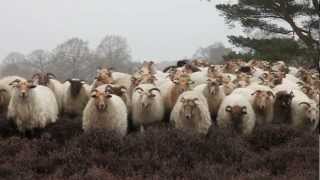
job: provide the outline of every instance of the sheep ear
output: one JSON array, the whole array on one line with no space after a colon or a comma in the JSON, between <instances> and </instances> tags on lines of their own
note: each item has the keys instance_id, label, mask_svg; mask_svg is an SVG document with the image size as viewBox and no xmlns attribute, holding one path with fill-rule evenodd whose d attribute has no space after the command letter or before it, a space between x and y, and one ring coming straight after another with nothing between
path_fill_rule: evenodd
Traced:
<instances>
[{"instance_id":1,"label":"sheep ear","mask_svg":"<svg viewBox=\"0 0 320 180\"><path fill-rule=\"evenodd\" d=\"M241 111L242 109L242 114L247 114L247 107L245 106L243 107L242 107Z\"/></svg>"},{"instance_id":2,"label":"sheep ear","mask_svg":"<svg viewBox=\"0 0 320 180\"><path fill-rule=\"evenodd\" d=\"M31 84L27 86L29 87L27 88L32 89L37 87L37 85L35 84Z\"/></svg>"},{"instance_id":3,"label":"sheep ear","mask_svg":"<svg viewBox=\"0 0 320 180\"><path fill-rule=\"evenodd\" d=\"M0 93L3 92L7 92L7 90L5 89L0 89Z\"/></svg>"},{"instance_id":4,"label":"sheep ear","mask_svg":"<svg viewBox=\"0 0 320 180\"><path fill-rule=\"evenodd\" d=\"M225 111L230 112L232 112L232 107L231 106L227 106L225 109Z\"/></svg>"},{"instance_id":5,"label":"sheep ear","mask_svg":"<svg viewBox=\"0 0 320 180\"><path fill-rule=\"evenodd\" d=\"M110 94L106 94L105 97L109 99L110 98L113 96Z\"/></svg>"},{"instance_id":6,"label":"sheep ear","mask_svg":"<svg viewBox=\"0 0 320 180\"><path fill-rule=\"evenodd\" d=\"M91 96L92 98L96 98L97 96L97 90L92 90L91 92Z\"/></svg>"}]
</instances>

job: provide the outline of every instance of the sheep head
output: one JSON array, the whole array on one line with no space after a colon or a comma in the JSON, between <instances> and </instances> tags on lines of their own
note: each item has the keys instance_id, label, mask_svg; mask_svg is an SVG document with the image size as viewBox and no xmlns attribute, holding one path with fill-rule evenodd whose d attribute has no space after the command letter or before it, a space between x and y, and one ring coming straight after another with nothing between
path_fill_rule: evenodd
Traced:
<instances>
[{"instance_id":1,"label":"sheep head","mask_svg":"<svg viewBox=\"0 0 320 180\"><path fill-rule=\"evenodd\" d=\"M305 113L306 118L306 122L305 122L307 126L312 127L317 123L318 120L319 122L319 107L315 106L313 106L315 105L308 102L301 102L300 104L299 102L299 106L303 106L303 109Z\"/></svg>"},{"instance_id":2,"label":"sheep head","mask_svg":"<svg viewBox=\"0 0 320 180\"><path fill-rule=\"evenodd\" d=\"M146 91L142 88L141 87L137 87L135 90L136 92L140 94L140 98L142 103L141 104L143 109L148 110L153 102L155 97L156 97L156 94L153 92L159 92L160 94L160 89L156 88L152 88Z\"/></svg>"},{"instance_id":3,"label":"sheep head","mask_svg":"<svg viewBox=\"0 0 320 180\"><path fill-rule=\"evenodd\" d=\"M234 106L226 106L225 111L229 114L231 118L231 122L232 126L237 132L241 132L242 130L243 118L247 113L247 107L245 106L240 106L236 105Z\"/></svg>"},{"instance_id":4,"label":"sheep head","mask_svg":"<svg viewBox=\"0 0 320 180\"><path fill-rule=\"evenodd\" d=\"M232 82L224 82L223 84L223 88L226 95L230 95L236 87L236 85Z\"/></svg>"},{"instance_id":5,"label":"sheep head","mask_svg":"<svg viewBox=\"0 0 320 180\"><path fill-rule=\"evenodd\" d=\"M180 100L180 101L182 104L182 111L180 112L182 116L186 119L190 120L191 119L195 116L196 116L197 113L199 113L198 110L198 104L199 99L197 98L193 98L191 99L182 97Z\"/></svg>"},{"instance_id":6,"label":"sheep head","mask_svg":"<svg viewBox=\"0 0 320 180\"><path fill-rule=\"evenodd\" d=\"M176 79L172 82L175 84L174 89L180 94L188 90L189 90L191 85L195 83L191 80L189 75L187 74L183 74L181 75Z\"/></svg>"},{"instance_id":7,"label":"sheep head","mask_svg":"<svg viewBox=\"0 0 320 180\"><path fill-rule=\"evenodd\" d=\"M50 79L53 79L57 77L52 73L37 73L33 75L32 78L33 83L36 84L46 86L48 85Z\"/></svg>"},{"instance_id":8,"label":"sheep head","mask_svg":"<svg viewBox=\"0 0 320 180\"><path fill-rule=\"evenodd\" d=\"M103 84L111 84L113 83L112 72L111 68L98 68L97 70L97 74L95 78L97 81L102 83Z\"/></svg>"},{"instance_id":9,"label":"sheep head","mask_svg":"<svg viewBox=\"0 0 320 180\"><path fill-rule=\"evenodd\" d=\"M36 85L31 81L21 80L17 79L13 81L8 85L14 86L13 87L17 89L18 89L19 93L19 96L23 98L27 98L29 94L29 91L32 89L37 87L37 85Z\"/></svg>"},{"instance_id":10,"label":"sheep head","mask_svg":"<svg viewBox=\"0 0 320 180\"><path fill-rule=\"evenodd\" d=\"M277 105L281 107L283 109L287 109L287 110L291 109L291 103L294 96L293 92L289 93L285 91L280 91L276 93L275 98L275 105Z\"/></svg>"},{"instance_id":11,"label":"sheep head","mask_svg":"<svg viewBox=\"0 0 320 180\"><path fill-rule=\"evenodd\" d=\"M120 97L127 93L127 88L123 86L115 85L107 85L106 88L106 92L108 92L110 94L114 94Z\"/></svg>"},{"instance_id":12,"label":"sheep head","mask_svg":"<svg viewBox=\"0 0 320 180\"><path fill-rule=\"evenodd\" d=\"M143 74L155 74L156 72L154 67L154 63L153 61L149 61L148 63L148 61L144 61L144 62L140 70L140 73Z\"/></svg>"},{"instance_id":13,"label":"sheep head","mask_svg":"<svg viewBox=\"0 0 320 180\"><path fill-rule=\"evenodd\" d=\"M69 80L65 80L70 83L70 92L72 97L76 97L80 92L83 86L84 83L85 85L85 81L84 80L76 79L67 79Z\"/></svg>"},{"instance_id":14,"label":"sheep head","mask_svg":"<svg viewBox=\"0 0 320 180\"><path fill-rule=\"evenodd\" d=\"M238 87L239 87L243 88L248 86L250 83L250 76L244 73L239 73L238 75L237 73L237 77L236 81L235 79L233 83Z\"/></svg>"},{"instance_id":15,"label":"sheep head","mask_svg":"<svg viewBox=\"0 0 320 180\"><path fill-rule=\"evenodd\" d=\"M258 111L262 112L269 106L267 105L273 104L273 101L275 97L272 91L266 91L258 90L253 93L250 95L254 96L254 103L253 101L254 106Z\"/></svg>"},{"instance_id":16,"label":"sheep head","mask_svg":"<svg viewBox=\"0 0 320 180\"><path fill-rule=\"evenodd\" d=\"M209 92L209 94L214 95L218 93L219 92L219 88L221 84L222 86L222 79L218 79L210 78L207 80L207 85Z\"/></svg>"},{"instance_id":17,"label":"sheep head","mask_svg":"<svg viewBox=\"0 0 320 180\"><path fill-rule=\"evenodd\" d=\"M97 110L100 111L105 111L107 108L107 100L113 96L107 91L107 89L104 90L106 91L102 91L98 89L95 89L91 91L91 99L92 97L94 99L94 103Z\"/></svg>"},{"instance_id":18,"label":"sheep head","mask_svg":"<svg viewBox=\"0 0 320 180\"><path fill-rule=\"evenodd\" d=\"M155 84L155 82L157 79L155 75L149 73L147 74L142 74L140 78L139 84L146 84L148 83Z\"/></svg>"},{"instance_id":19,"label":"sheep head","mask_svg":"<svg viewBox=\"0 0 320 180\"><path fill-rule=\"evenodd\" d=\"M210 65L208 68L207 75L208 73L208 77L214 78L218 76L219 74L220 76L219 68L215 65Z\"/></svg>"}]
</instances>

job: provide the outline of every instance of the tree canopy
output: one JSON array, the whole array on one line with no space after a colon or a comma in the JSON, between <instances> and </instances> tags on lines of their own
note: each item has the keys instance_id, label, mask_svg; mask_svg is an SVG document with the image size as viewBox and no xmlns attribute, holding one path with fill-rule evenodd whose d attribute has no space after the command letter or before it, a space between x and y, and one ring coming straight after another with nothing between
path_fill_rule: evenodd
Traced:
<instances>
[{"instance_id":1,"label":"tree canopy","mask_svg":"<svg viewBox=\"0 0 320 180\"><path fill-rule=\"evenodd\" d=\"M297 49L296 45L300 45L299 40L307 51L307 53L311 54L315 62L319 61L320 48L319 39L319 16L320 18L319 4L318 0L258 0L238 0L238 2L234 4L218 4L216 7L222 14L225 18L226 22L231 25L238 23L248 32L251 32L255 30L259 30L267 34L280 35L284 36L286 38L277 38L273 41L253 38L246 38L242 36L229 36L230 41L236 45L242 47L248 47L258 51L265 50L263 51L268 51L267 46L260 46L264 43L271 43L270 46L271 46L282 41L281 44L290 43L292 49ZM288 38L292 37L297 36L299 41L293 41ZM255 45L259 44L259 46Z\"/></svg>"}]
</instances>

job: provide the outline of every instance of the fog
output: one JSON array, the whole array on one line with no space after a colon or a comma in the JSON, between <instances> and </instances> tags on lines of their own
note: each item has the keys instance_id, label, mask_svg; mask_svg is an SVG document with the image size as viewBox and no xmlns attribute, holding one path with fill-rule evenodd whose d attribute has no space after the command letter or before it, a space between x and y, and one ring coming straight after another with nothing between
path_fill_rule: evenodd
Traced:
<instances>
[{"instance_id":1,"label":"fog","mask_svg":"<svg viewBox=\"0 0 320 180\"><path fill-rule=\"evenodd\" d=\"M43 49L50 50L54 48L59 44L72 37L79 37L89 42L91 48L95 48L105 35L109 34L120 35L126 37L131 48L132 58L136 61L149 60L151 59L156 61L165 60L173 60L186 57L190 57L200 46L207 46L212 43L220 41L229 46L226 35L231 34L239 34L240 30L228 28L223 19L215 8L215 4L223 0L211 2L196 0L124 0L120 1L112 0L54 0L30 0L26 1L16 0L2 0L0 8L0 59L2 59L9 53L13 51L28 53L35 49Z\"/></svg>"}]
</instances>

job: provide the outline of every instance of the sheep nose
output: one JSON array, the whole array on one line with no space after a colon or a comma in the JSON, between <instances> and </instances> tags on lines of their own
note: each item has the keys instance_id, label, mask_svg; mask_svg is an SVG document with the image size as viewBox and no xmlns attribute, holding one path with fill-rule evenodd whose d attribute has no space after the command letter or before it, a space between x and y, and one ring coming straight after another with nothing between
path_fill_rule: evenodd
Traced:
<instances>
[{"instance_id":1,"label":"sheep nose","mask_svg":"<svg viewBox=\"0 0 320 180\"><path fill-rule=\"evenodd\" d=\"M105 109L105 105L103 104L99 104L98 106L98 110L100 110L100 111Z\"/></svg>"}]
</instances>

